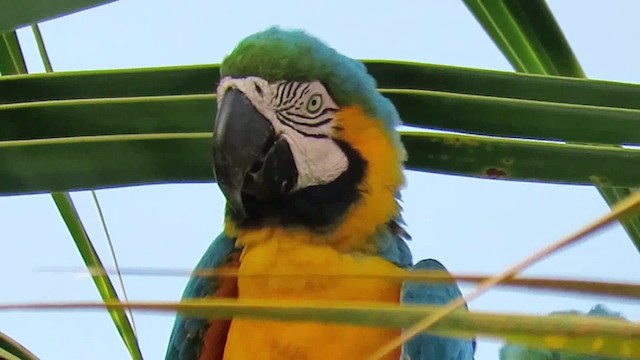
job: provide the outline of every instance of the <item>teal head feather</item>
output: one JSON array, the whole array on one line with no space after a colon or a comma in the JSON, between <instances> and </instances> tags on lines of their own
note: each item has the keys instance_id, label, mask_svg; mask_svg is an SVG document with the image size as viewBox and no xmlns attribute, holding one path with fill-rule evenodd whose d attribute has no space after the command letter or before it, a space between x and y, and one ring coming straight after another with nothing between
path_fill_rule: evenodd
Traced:
<instances>
[{"instance_id":1,"label":"teal head feather","mask_svg":"<svg viewBox=\"0 0 640 360\"><path fill-rule=\"evenodd\" d=\"M278 27L272 27L264 31L251 35L243 40L238 45L224 60L221 67L221 76L241 77L256 76L271 82L283 80L296 81L321 81L339 106L359 105L371 117L381 121L391 134L396 134L395 127L400 124L400 118L393 104L376 90L376 80L369 75L365 66L360 62L342 55L318 39L300 30L283 30Z\"/></svg>"}]
</instances>

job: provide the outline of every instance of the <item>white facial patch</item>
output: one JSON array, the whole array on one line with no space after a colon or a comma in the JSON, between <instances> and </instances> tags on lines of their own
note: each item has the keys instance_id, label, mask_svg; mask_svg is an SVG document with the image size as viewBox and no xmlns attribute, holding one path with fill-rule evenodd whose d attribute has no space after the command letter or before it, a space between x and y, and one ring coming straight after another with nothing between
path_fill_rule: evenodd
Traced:
<instances>
[{"instance_id":1,"label":"white facial patch","mask_svg":"<svg viewBox=\"0 0 640 360\"><path fill-rule=\"evenodd\" d=\"M324 86L318 81L309 82L283 81L275 83L270 83L259 77L234 78L226 77L221 80L217 90L217 100L220 105L227 90L231 88L239 89L262 115L269 120L275 130L276 135L285 139L288 143L292 152L298 173L298 181L294 190L316 185L323 185L333 181L348 168L348 159L338 145L331 139L333 123L338 107L328 93Z\"/></svg>"}]
</instances>

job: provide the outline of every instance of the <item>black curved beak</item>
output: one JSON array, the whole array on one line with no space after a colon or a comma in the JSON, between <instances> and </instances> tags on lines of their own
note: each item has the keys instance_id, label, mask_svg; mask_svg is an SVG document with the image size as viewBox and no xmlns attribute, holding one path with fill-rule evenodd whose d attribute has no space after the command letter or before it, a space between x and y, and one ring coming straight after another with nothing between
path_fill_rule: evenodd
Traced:
<instances>
[{"instance_id":1,"label":"black curved beak","mask_svg":"<svg viewBox=\"0 0 640 360\"><path fill-rule=\"evenodd\" d=\"M258 202L280 197L289 193L297 182L298 175L293 156L286 140L277 137L271 124L251 103L241 91L232 88L227 91L219 107L214 126L213 145L213 162L216 179L236 220L241 221L249 217Z\"/></svg>"}]
</instances>

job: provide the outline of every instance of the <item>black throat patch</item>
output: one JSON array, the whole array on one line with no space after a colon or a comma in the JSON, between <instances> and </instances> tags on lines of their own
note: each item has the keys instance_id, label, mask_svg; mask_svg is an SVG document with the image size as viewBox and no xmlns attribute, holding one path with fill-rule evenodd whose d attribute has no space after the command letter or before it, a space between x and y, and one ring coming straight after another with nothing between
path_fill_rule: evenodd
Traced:
<instances>
[{"instance_id":1,"label":"black throat patch","mask_svg":"<svg viewBox=\"0 0 640 360\"><path fill-rule=\"evenodd\" d=\"M243 201L248 217L240 223L231 210L227 209L227 216L236 223L239 229L259 228L266 225L276 225L302 227L318 232L327 231L340 223L352 205L360 199L361 195L358 188L365 175L367 163L356 150L343 141L333 139L346 156L349 164L345 172L332 182L324 185L313 186L297 191L282 198L265 201L261 201L250 195L243 194Z\"/></svg>"}]
</instances>

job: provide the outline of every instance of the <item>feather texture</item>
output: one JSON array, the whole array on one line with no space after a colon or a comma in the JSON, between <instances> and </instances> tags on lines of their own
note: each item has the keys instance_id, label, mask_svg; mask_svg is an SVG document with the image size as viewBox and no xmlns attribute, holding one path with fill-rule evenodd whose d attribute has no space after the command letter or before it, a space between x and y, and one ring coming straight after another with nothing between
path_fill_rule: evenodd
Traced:
<instances>
[{"instance_id":1,"label":"feather texture","mask_svg":"<svg viewBox=\"0 0 640 360\"><path fill-rule=\"evenodd\" d=\"M425 334L421 334L408 341L403 347L402 360L473 360L475 351L475 340L460 339L443 337ZM423 283L407 281L403 284L401 302L409 304L419 304L444 305L462 296L461 291L455 283ZM419 270L435 270L446 271L446 268L439 262L433 259L427 259L417 263L412 269Z\"/></svg>"},{"instance_id":2,"label":"feather texture","mask_svg":"<svg viewBox=\"0 0 640 360\"><path fill-rule=\"evenodd\" d=\"M217 360L222 358L226 336L229 321L217 321L212 324L209 320L197 318L185 318L177 315L170 338L165 359L170 360L198 360L205 351L210 354L218 353L220 357L210 357L206 360ZM229 297L237 294L236 279L230 278L234 285L224 284L222 279L214 277L200 276L192 276L189 280L183 294L183 299L211 297ZM235 248L235 241L221 233L211 244L197 265L194 271L200 271L210 269L215 269L230 265L237 261L237 252Z\"/></svg>"}]
</instances>

